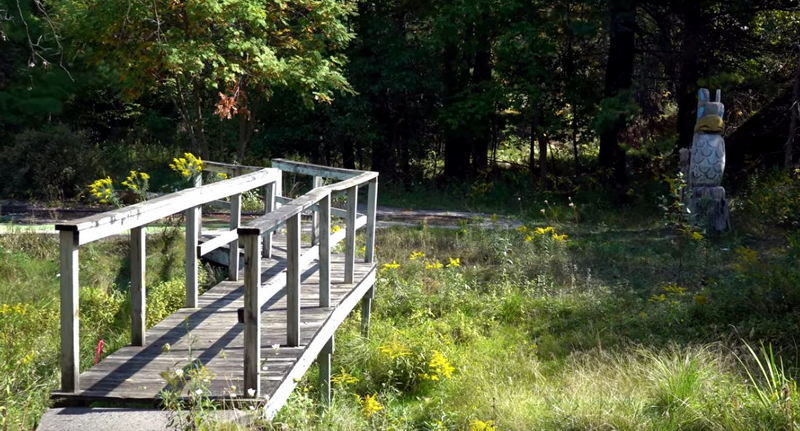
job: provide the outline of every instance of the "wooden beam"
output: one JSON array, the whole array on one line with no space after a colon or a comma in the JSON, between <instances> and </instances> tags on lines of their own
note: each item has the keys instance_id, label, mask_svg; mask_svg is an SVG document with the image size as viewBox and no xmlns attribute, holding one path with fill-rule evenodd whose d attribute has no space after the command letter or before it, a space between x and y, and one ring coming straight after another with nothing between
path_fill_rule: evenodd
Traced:
<instances>
[{"instance_id":1,"label":"wooden beam","mask_svg":"<svg viewBox=\"0 0 800 431\"><path fill-rule=\"evenodd\" d=\"M319 307L330 307L330 250L331 246L330 223L330 208L331 198L329 194L319 202L319 213L320 219L319 230L320 234L319 249Z\"/></svg>"},{"instance_id":2,"label":"wooden beam","mask_svg":"<svg viewBox=\"0 0 800 431\"><path fill-rule=\"evenodd\" d=\"M354 277L355 248L356 230L357 207L358 199L358 186L354 186L347 190L347 210L345 248L345 266L344 281L347 285L353 283Z\"/></svg>"},{"instance_id":3,"label":"wooden beam","mask_svg":"<svg viewBox=\"0 0 800 431\"><path fill-rule=\"evenodd\" d=\"M146 271L146 231L144 226L132 229L130 233L131 279L131 344L135 346L144 346L146 341L146 293L145 289Z\"/></svg>"},{"instance_id":4,"label":"wooden beam","mask_svg":"<svg viewBox=\"0 0 800 431\"><path fill-rule=\"evenodd\" d=\"M199 245L198 244L197 252L198 256L203 256L225 245L238 238L238 230L231 230L229 231L225 231L221 233L216 233L213 238ZM212 232L219 232L217 231L209 231Z\"/></svg>"},{"instance_id":5,"label":"wooden beam","mask_svg":"<svg viewBox=\"0 0 800 431\"><path fill-rule=\"evenodd\" d=\"M323 403L326 407L329 407L331 403L331 357L334 351L335 337L332 335L331 337L322 349L317 359L319 367L319 374L321 398Z\"/></svg>"},{"instance_id":6,"label":"wooden beam","mask_svg":"<svg viewBox=\"0 0 800 431\"><path fill-rule=\"evenodd\" d=\"M287 317L287 346L298 346L300 342L300 313L301 309L300 298L301 277L300 262L300 252L301 246L300 239L300 215L296 214L287 219L287 281L286 285Z\"/></svg>"},{"instance_id":7,"label":"wooden beam","mask_svg":"<svg viewBox=\"0 0 800 431\"><path fill-rule=\"evenodd\" d=\"M198 187L186 189L129 206L72 221L56 224L56 229L66 231L78 231L79 246L106 237L122 233L127 230L148 224L160 219L218 199L222 199L237 193L242 193L275 181L280 172L276 169L267 168L259 171L222 181Z\"/></svg>"},{"instance_id":8,"label":"wooden beam","mask_svg":"<svg viewBox=\"0 0 800 431\"><path fill-rule=\"evenodd\" d=\"M368 183L367 217L365 256L365 262L370 263L374 262L375 256L375 246L376 224L377 205L378 185L378 179L376 178Z\"/></svg>"},{"instance_id":9,"label":"wooden beam","mask_svg":"<svg viewBox=\"0 0 800 431\"><path fill-rule=\"evenodd\" d=\"M311 232L311 246L317 245L317 239L319 223L319 212L318 208L312 209ZM323 178L318 176L314 176L312 180L312 189L315 189L323 185Z\"/></svg>"},{"instance_id":10,"label":"wooden beam","mask_svg":"<svg viewBox=\"0 0 800 431\"><path fill-rule=\"evenodd\" d=\"M271 419L284 404L297 384L316 358L318 354L337 329L355 307L368 289L374 285L376 277L376 267L374 266L359 282L353 289L339 304L333 311L311 341L305 348L302 355L295 363L292 369L281 382L264 407L264 414L267 419Z\"/></svg>"},{"instance_id":11,"label":"wooden beam","mask_svg":"<svg viewBox=\"0 0 800 431\"><path fill-rule=\"evenodd\" d=\"M276 183L271 183L265 186L265 215L275 210L276 202ZM273 233L270 232L263 235L262 254L262 258L271 258L272 256Z\"/></svg>"},{"instance_id":12,"label":"wooden beam","mask_svg":"<svg viewBox=\"0 0 800 431\"><path fill-rule=\"evenodd\" d=\"M229 243L229 260L228 262L229 280L233 281L237 281L239 277L239 247L238 234L235 239ZM229 226L231 230L236 230L241 224L241 208L242 196L240 193L231 196L230 199L231 205Z\"/></svg>"},{"instance_id":13,"label":"wooden beam","mask_svg":"<svg viewBox=\"0 0 800 431\"><path fill-rule=\"evenodd\" d=\"M63 392L74 393L80 391L80 379L79 368L80 364L79 337L79 257L78 232L61 231L60 236L60 316L61 328L60 332L61 346L60 364L61 368L61 388Z\"/></svg>"},{"instance_id":14,"label":"wooden beam","mask_svg":"<svg viewBox=\"0 0 800 431\"><path fill-rule=\"evenodd\" d=\"M368 289L362 300L361 319L361 331L363 337L368 337L369 331L369 327L371 314L371 310L372 300L374 296L374 290L375 288L374 285Z\"/></svg>"},{"instance_id":15,"label":"wooden beam","mask_svg":"<svg viewBox=\"0 0 800 431\"><path fill-rule=\"evenodd\" d=\"M318 176L326 178L330 178L344 180L354 177L362 173L363 171L332 167L327 166L281 159L272 159L272 167L280 169L285 172L287 172L304 175Z\"/></svg>"},{"instance_id":16,"label":"wooden beam","mask_svg":"<svg viewBox=\"0 0 800 431\"><path fill-rule=\"evenodd\" d=\"M185 210L186 223L185 236L185 251L186 295L185 306L188 308L197 308L198 300L198 275L197 254L199 219L200 215L198 206Z\"/></svg>"},{"instance_id":17,"label":"wooden beam","mask_svg":"<svg viewBox=\"0 0 800 431\"><path fill-rule=\"evenodd\" d=\"M261 391L260 379L261 369L261 282L261 264L260 237L256 235L243 235L241 239L245 250L244 291L244 302L245 306L244 319L244 398L249 397L248 390L252 388L255 392L254 397L260 397Z\"/></svg>"}]
</instances>

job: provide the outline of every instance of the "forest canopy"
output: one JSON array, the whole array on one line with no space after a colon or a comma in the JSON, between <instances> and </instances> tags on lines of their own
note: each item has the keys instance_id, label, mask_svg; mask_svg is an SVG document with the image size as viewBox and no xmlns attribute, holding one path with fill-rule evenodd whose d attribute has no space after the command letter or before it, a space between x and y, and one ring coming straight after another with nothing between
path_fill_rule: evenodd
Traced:
<instances>
[{"instance_id":1,"label":"forest canopy","mask_svg":"<svg viewBox=\"0 0 800 431\"><path fill-rule=\"evenodd\" d=\"M546 187L558 183L558 178L600 174L620 186L676 157L677 149L691 145L698 87L723 90L729 165L735 173L755 164L793 166L799 154L795 140L798 91L800 12L796 1L658 1L636 0L542 1L538 0L374 1L305 0L262 2L251 0L159 0L155 1L83 0L4 0L0 5L0 141L6 161L29 171L41 169L23 153L31 145L55 150L66 145L95 150L97 160L116 147L141 155L156 148L193 151L212 159L257 163L274 156L294 156L321 163L378 170L386 178L409 184L424 178L462 178L482 175L499 165L520 167ZM59 194L69 197L86 180L77 174L64 178Z\"/></svg>"}]
</instances>

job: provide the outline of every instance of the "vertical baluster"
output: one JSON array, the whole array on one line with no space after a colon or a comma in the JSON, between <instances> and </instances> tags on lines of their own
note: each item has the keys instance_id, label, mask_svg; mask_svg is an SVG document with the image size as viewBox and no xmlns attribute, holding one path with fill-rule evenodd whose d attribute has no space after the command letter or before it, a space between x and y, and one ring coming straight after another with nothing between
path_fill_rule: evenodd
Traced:
<instances>
[{"instance_id":1,"label":"vertical baluster","mask_svg":"<svg viewBox=\"0 0 800 431\"><path fill-rule=\"evenodd\" d=\"M300 343L300 290L301 286L300 261L300 213L288 218L286 222L287 234L287 292L286 296L287 306L287 344L290 346L298 346Z\"/></svg>"},{"instance_id":2,"label":"vertical baluster","mask_svg":"<svg viewBox=\"0 0 800 431\"><path fill-rule=\"evenodd\" d=\"M318 239L319 218L320 216L318 207L316 210L312 210L311 235L311 246L317 245ZM312 189L316 189L322 185L323 181L322 177L314 176L312 180Z\"/></svg>"},{"instance_id":3,"label":"vertical baluster","mask_svg":"<svg viewBox=\"0 0 800 431\"><path fill-rule=\"evenodd\" d=\"M239 279L239 240L237 239L229 242L229 262L228 266L229 276L229 280L236 281ZM230 197L230 221L229 226L231 230L237 229L241 223L241 212L242 194L236 194Z\"/></svg>"},{"instance_id":4,"label":"vertical baluster","mask_svg":"<svg viewBox=\"0 0 800 431\"><path fill-rule=\"evenodd\" d=\"M80 388L80 382L79 367L80 363L79 348L79 261L78 232L61 230L60 235L60 291L61 355L60 359L61 371L61 387L63 392L78 392Z\"/></svg>"},{"instance_id":5,"label":"vertical baluster","mask_svg":"<svg viewBox=\"0 0 800 431\"><path fill-rule=\"evenodd\" d=\"M275 210L276 183L270 183L265 186L265 215ZM263 235L262 256L264 258L271 258L272 254L272 243L273 233L271 232Z\"/></svg>"},{"instance_id":6,"label":"vertical baluster","mask_svg":"<svg viewBox=\"0 0 800 431\"><path fill-rule=\"evenodd\" d=\"M358 186L354 186L347 190L347 205L346 226L345 249L345 264L344 283L349 284L354 283L354 269L355 253L356 227Z\"/></svg>"},{"instance_id":7,"label":"vertical baluster","mask_svg":"<svg viewBox=\"0 0 800 431\"><path fill-rule=\"evenodd\" d=\"M260 292L261 268L260 231L256 231L245 234L240 234L244 249L245 266L244 273L244 367L244 393L247 394L248 389L254 389L256 398L260 396L261 332Z\"/></svg>"},{"instance_id":8,"label":"vertical baluster","mask_svg":"<svg viewBox=\"0 0 800 431\"><path fill-rule=\"evenodd\" d=\"M330 307L330 218L331 196L329 193L319 201L319 260L319 303L320 307Z\"/></svg>"},{"instance_id":9,"label":"vertical baluster","mask_svg":"<svg viewBox=\"0 0 800 431\"><path fill-rule=\"evenodd\" d=\"M146 235L145 226L134 228L130 230L131 277L131 300L132 304L131 317L132 321L131 336L131 344L135 346L144 346L146 341L145 337L146 325L146 289L145 285L146 275Z\"/></svg>"},{"instance_id":10,"label":"vertical baluster","mask_svg":"<svg viewBox=\"0 0 800 431\"><path fill-rule=\"evenodd\" d=\"M200 207L196 206L185 211L186 222L185 239L185 257L186 279L186 299L185 306L189 308L196 308L198 304L198 271L197 258L198 232L200 221Z\"/></svg>"},{"instance_id":11,"label":"vertical baluster","mask_svg":"<svg viewBox=\"0 0 800 431\"><path fill-rule=\"evenodd\" d=\"M370 263L374 262L375 258L375 245L376 223L377 205L378 179L376 178L368 183L367 218L365 256L365 262Z\"/></svg>"}]
</instances>

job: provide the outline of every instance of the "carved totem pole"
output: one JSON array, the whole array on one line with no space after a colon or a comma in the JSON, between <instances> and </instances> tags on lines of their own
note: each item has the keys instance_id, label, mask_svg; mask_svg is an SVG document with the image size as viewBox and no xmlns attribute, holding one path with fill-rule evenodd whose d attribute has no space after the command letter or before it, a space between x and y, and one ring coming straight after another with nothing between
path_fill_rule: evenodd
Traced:
<instances>
[{"instance_id":1,"label":"carved totem pole","mask_svg":"<svg viewBox=\"0 0 800 431\"><path fill-rule=\"evenodd\" d=\"M721 91L717 89L715 101L710 101L709 89L701 88L698 93L698 101L697 118L691 151L681 150L681 159L682 169L688 180L688 189L685 194L687 208L693 216L694 223L712 231L724 231L730 227L729 216L729 210L725 190L721 185L725 164L725 143L722 134L724 127L723 117L724 113L724 106L721 102ZM688 158L688 170L686 163Z\"/></svg>"}]
</instances>

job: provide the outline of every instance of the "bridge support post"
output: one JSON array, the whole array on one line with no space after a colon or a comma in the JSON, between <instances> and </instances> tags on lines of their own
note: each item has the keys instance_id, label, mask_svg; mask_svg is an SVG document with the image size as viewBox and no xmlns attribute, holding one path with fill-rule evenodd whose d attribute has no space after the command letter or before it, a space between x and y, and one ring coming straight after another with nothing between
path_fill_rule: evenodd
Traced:
<instances>
[{"instance_id":1,"label":"bridge support post","mask_svg":"<svg viewBox=\"0 0 800 431\"><path fill-rule=\"evenodd\" d=\"M198 302L198 272L197 257L198 236L200 224L200 206L187 209L185 212L186 221L185 238L185 257L186 279L186 297L185 306L188 308L197 308Z\"/></svg>"},{"instance_id":2,"label":"bridge support post","mask_svg":"<svg viewBox=\"0 0 800 431\"><path fill-rule=\"evenodd\" d=\"M331 357L334 351L335 345L335 337L332 335L321 351L318 358L319 372L321 399L325 406L329 407L331 402Z\"/></svg>"},{"instance_id":3,"label":"bridge support post","mask_svg":"<svg viewBox=\"0 0 800 431\"><path fill-rule=\"evenodd\" d=\"M331 197L329 193L325 198L321 199L318 204L319 208L319 307L330 307L330 217Z\"/></svg>"},{"instance_id":4,"label":"bridge support post","mask_svg":"<svg viewBox=\"0 0 800 431\"><path fill-rule=\"evenodd\" d=\"M301 296L300 251L301 246L300 223L300 219L301 215L299 213L288 218L286 222L287 234L287 283L286 287L287 315L287 345L292 347L300 345L300 326Z\"/></svg>"},{"instance_id":5,"label":"bridge support post","mask_svg":"<svg viewBox=\"0 0 800 431\"><path fill-rule=\"evenodd\" d=\"M345 261L344 284L352 284L354 281L355 247L356 233L357 203L358 199L358 185L347 189L347 203L346 226L345 249Z\"/></svg>"},{"instance_id":6,"label":"bridge support post","mask_svg":"<svg viewBox=\"0 0 800 431\"><path fill-rule=\"evenodd\" d=\"M80 363L79 348L79 251L78 231L61 230L60 235L60 292L61 354L60 358L61 374L61 391L74 393L80 391L80 382L79 367Z\"/></svg>"},{"instance_id":7,"label":"bridge support post","mask_svg":"<svg viewBox=\"0 0 800 431\"><path fill-rule=\"evenodd\" d=\"M130 230L130 237L131 275L131 318L132 322L131 333L131 344L134 346L144 346L146 341L145 337L146 331L146 293L145 289L146 271L146 235L145 226L134 228Z\"/></svg>"},{"instance_id":8,"label":"bridge support post","mask_svg":"<svg viewBox=\"0 0 800 431\"><path fill-rule=\"evenodd\" d=\"M370 263L374 262L375 248L376 217L377 211L377 203L378 179L376 178L368 183L367 215L365 257L365 262Z\"/></svg>"},{"instance_id":9,"label":"bridge support post","mask_svg":"<svg viewBox=\"0 0 800 431\"><path fill-rule=\"evenodd\" d=\"M371 310L372 300L374 296L374 291L375 287L374 283L365 294L362 300L361 317L361 332L363 337L368 337L369 331L369 327L371 315Z\"/></svg>"},{"instance_id":10,"label":"bridge support post","mask_svg":"<svg viewBox=\"0 0 800 431\"><path fill-rule=\"evenodd\" d=\"M260 284L261 280L261 267L260 234L249 233L240 235L245 250L244 291L244 389L244 397L248 396L248 389L254 389L256 398L260 396L261 336Z\"/></svg>"},{"instance_id":11,"label":"bridge support post","mask_svg":"<svg viewBox=\"0 0 800 431\"><path fill-rule=\"evenodd\" d=\"M229 258L228 269L229 273L228 278L232 281L238 281L239 277L239 240L237 239L229 242ZM241 212L242 194L235 194L230 197L230 217L229 226L231 230L237 229L241 223Z\"/></svg>"}]
</instances>

